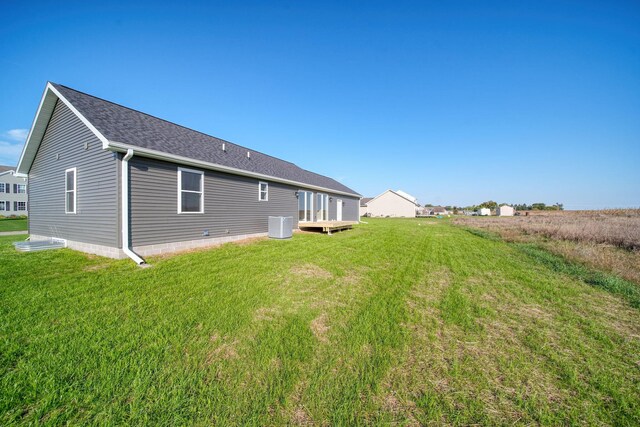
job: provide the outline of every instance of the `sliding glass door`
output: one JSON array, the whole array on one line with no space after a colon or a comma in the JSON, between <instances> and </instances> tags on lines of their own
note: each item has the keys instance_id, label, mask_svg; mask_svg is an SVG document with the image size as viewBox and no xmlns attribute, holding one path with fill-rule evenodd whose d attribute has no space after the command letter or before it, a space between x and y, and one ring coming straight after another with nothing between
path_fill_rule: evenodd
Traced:
<instances>
[{"instance_id":1,"label":"sliding glass door","mask_svg":"<svg viewBox=\"0 0 640 427\"><path fill-rule=\"evenodd\" d=\"M298 191L299 218L299 222L309 222L313 221L313 193L308 191Z\"/></svg>"},{"instance_id":2,"label":"sliding glass door","mask_svg":"<svg viewBox=\"0 0 640 427\"><path fill-rule=\"evenodd\" d=\"M317 193L316 198L316 221L329 221L328 212L329 198L327 194Z\"/></svg>"}]
</instances>

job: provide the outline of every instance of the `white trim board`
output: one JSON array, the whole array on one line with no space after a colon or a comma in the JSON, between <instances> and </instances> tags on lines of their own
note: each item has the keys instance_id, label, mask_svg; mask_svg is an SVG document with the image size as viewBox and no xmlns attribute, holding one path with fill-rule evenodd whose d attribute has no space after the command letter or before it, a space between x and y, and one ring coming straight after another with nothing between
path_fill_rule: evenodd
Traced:
<instances>
[{"instance_id":1,"label":"white trim board","mask_svg":"<svg viewBox=\"0 0 640 427\"><path fill-rule=\"evenodd\" d=\"M177 190L178 194L177 203L177 214L204 214L204 187L205 175L204 171L200 170L189 169L189 168L178 167L177 177L178 179L178 183ZM182 192L200 194L200 209L197 211L182 211ZM200 175L200 191L186 190L182 189L182 172L186 172Z\"/></svg>"},{"instance_id":2,"label":"white trim board","mask_svg":"<svg viewBox=\"0 0 640 427\"><path fill-rule=\"evenodd\" d=\"M107 149L109 141L50 83L48 81L46 86L37 111L24 146L16 169L19 176L27 176L45 132L54 110L57 100L61 100L78 118L102 143L103 149ZM45 116L41 116L44 112ZM28 162L28 166L25 162Z\"/></svg>"},{"instance_id":3,"label":"white trim board","mask_svg":"<svg viewBox=\"0 0 640 427\"><path fill-rule=\"evenodd\" d=\"M125 152L129 149L135 150L136 155L185 165L195 167L218 171L265 180L272 182L277 182L319 191L324 191L330 193L344 195L358 198L360 195L313 185L291 180L266 175L226 166L159 151L140 147L120 142L109 141L109 145L107 149L119 152Z\"/></svg>"}]
</instances>

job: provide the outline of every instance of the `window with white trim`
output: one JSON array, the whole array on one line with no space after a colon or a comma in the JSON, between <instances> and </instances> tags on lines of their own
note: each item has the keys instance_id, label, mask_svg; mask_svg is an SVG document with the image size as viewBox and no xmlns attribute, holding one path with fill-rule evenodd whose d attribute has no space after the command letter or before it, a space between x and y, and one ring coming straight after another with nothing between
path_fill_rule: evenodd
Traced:
<instances>
[{"instance_id":1,"label":"window with white trim","mask_svg":"<svg viewBox=\"0 0 640 427\"><path fill-rule=\"evenodd\" d=\"M0 183L0 193L5 193L5 185L4 183Z\"/></svg>"},{"instance_id":2,"label":"window with white trim","mask_svg":"<svg viewBox=\"0 0 640 427\"><path fill-rule=\"evenodd\" d=\"M65 171L65 213L70 214L76 214L77 198L77 172L76 168L72 168Z\"/></svg>"},{"instance_id":3,"label":"window with white trim","mask_svg":"<svg viewBox=\"0 0 640 427\"><path fill-rule=\"evenodd\" d=\"M16 193L19 194L26 194L26 184L17 184L17 189Z\"/></svg>"},{"instance_id":4,"label":"window with white trim","mask_svg":"<svg viewBox=\"0 0 640 427\"><path fill-rule=\"evenodd\" d=\"M5 211L5 201L0 201L0 211Z\"/></svg>"},{"instance_id":5,"label":"window with white trim","mask_svg":"<svg viewBox=\"0 0 640 427\"><path fill-rule=\"evenodd\" d=\"M178 213L204 213L204 172L201 171L183 168L178 168Z\"/></svg>"},{"instance_id":6,"label":"window with white trim","mask_svg":"<svg viewBox=\"0 0 640 427\"><path fill-rule=\"evenodd\" d=\"M5 201L5 209L3 210L7 211L10 211L11 205L10 201Z\"/></svg>"},{"instance_id":7,"label":"window with white trim","mask_svg":"<svg viewBox=\"0 0 640 427\"><path fill-rule=\"evenodd\" d=\"M260 181L259 184L259 201L268 201L268 184L269 183Z\"/></svg>"},{"instance_id":8,"label":"window with white trim","mask_svg":"<svg viewBox=\"0 0 640 427\"><path fill-rule=\"evenodd\" d=\"M26 211L26 202L22 201L14 201L14 211Z\"/></svg>"}]
</instances>

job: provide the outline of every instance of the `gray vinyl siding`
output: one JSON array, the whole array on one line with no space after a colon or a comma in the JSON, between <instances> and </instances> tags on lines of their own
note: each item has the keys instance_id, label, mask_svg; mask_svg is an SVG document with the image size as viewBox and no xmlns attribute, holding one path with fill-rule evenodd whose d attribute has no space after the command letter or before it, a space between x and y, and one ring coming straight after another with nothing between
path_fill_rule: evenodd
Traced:
<instances>
[{"instance_id":1,"label":"gray vinyl siding","mask_svg":"<svg viewBox=\"0 0 640 427\"><path fill-rule=\"evenodd\" d=\"M342 195L338 195L328 192L327 194L333 199L329 201L329 220L333 221L337 220L337 201L340 200L343 202L342 215L342 221L359 221L358 213L359 199L349 197ZM356 208L354 211L354 207ZM314 213L315 216L315 210Z\"/></svg>"},{"instance_id":2,"label":"gray vinyl siding","mask_svg":"<svg viewBox=\"0 0 640 427\"><path fill-rule=\"evenodd\" d=\"M359 198L347 197L342 196L341 198L344 203L343 210L343 221L359 221Z\"/></svg>"},{"instance_id":3,"label":"gray vinyl siding","mask_svg":"<svg viewBox=\"0 0 640 427\"><path fill-rule=\"evenodd\" d=\"M268 181L269 185L268 201L258 201L258 179L228 174L204 169L204 213L188 213L178 214L177 164L134 156L130 161L130 210L132 247L208 238L203 235L204 230L208 230L210 238L268 232L268 216L294 216L294 228L298 228L297 211L298 202L294 193L302 188ZM340 197L345 203L343 210L343 219L358 221L358 199L345 197L327 193L334 199L330 204L330 218L335 219L336 211L336 198Z\"/></svg>"},{"instance_id":4,"label":"gray vinyl siding","mask_svg":"<svg viewBox=\"0 0 640 427\"><path fill-rule=\"evenodd\" d=\"M69 240L115 247L119 245L118 202L118 161L113 153L103 150L99 140L73 113L64 103L58 101L29 173L28 193L29 197L29 230L30 234L64 238ZM77 168L76 214L65 214L65 169ZM85 150L85 143L89 144Z\"/></svg>"}]
</instances>

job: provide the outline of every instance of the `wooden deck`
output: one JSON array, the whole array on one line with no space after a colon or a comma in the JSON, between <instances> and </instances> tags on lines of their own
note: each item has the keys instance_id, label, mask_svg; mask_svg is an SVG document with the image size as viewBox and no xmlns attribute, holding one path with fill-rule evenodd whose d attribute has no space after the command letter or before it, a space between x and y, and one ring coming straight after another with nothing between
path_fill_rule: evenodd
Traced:
<instances>
[{"instance_id":1,"label":"wooden deck","mask_svg":"<svg viewBox=\"0 0 640 427\"><path fill-rule=\"evenodd\" d=\"M320 222L299 222L298 226L301 229L321 229L322 232L326 232L329 236L334 231L338 231L347 230L352 228L354 224L358 224L358 222L352 221L324 221Z\"/></svg>"}]
</instances>

